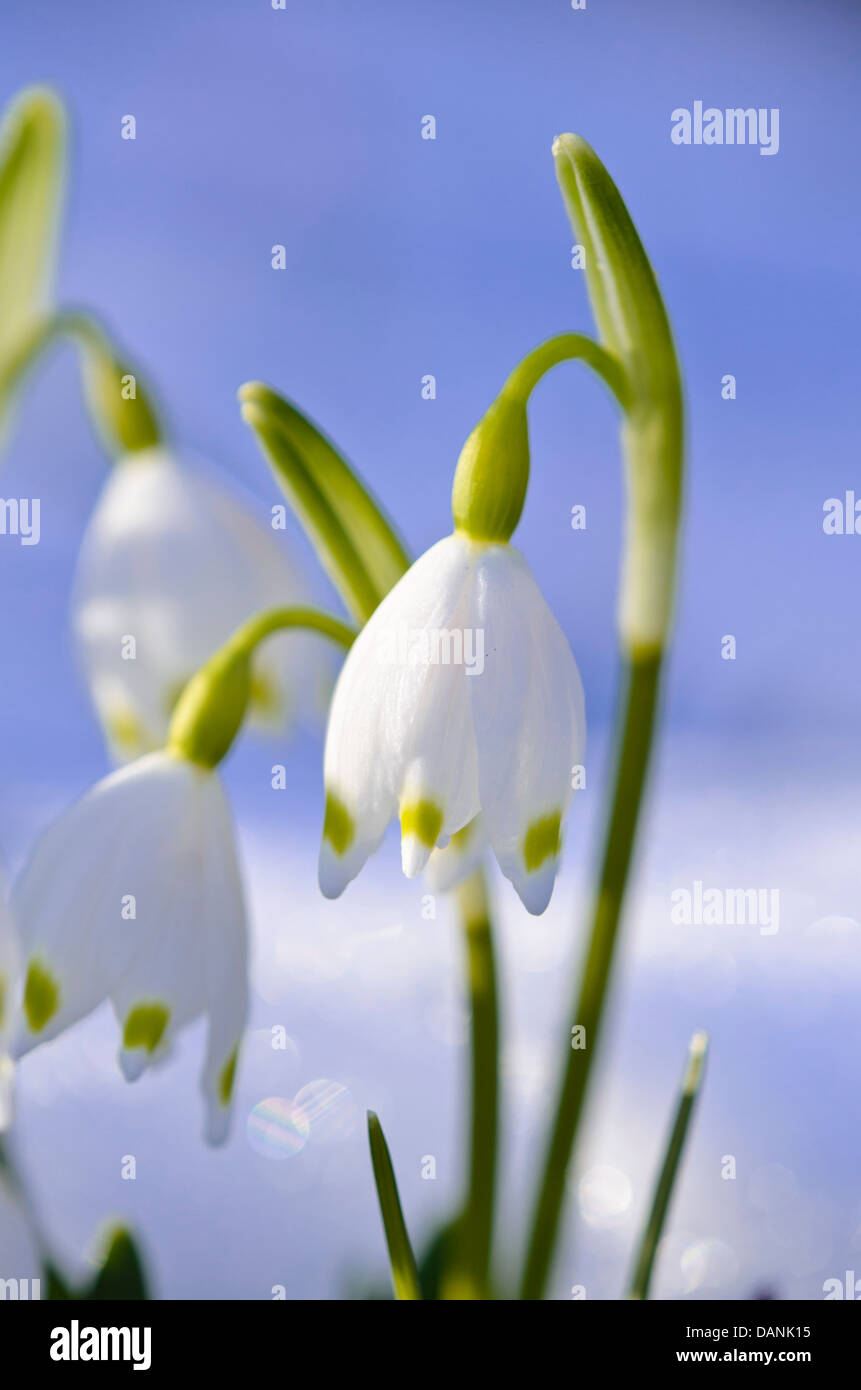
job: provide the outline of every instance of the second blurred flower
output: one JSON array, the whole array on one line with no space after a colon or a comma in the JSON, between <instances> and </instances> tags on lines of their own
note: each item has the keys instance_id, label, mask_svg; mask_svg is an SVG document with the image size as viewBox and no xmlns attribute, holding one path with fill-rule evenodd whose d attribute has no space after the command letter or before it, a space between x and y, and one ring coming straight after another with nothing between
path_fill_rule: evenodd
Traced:
<instances>
[{"instance_id":1,"label":"second blurred flower","mask_svg":"<svg viewBox=\"0 0 861 1390\"><path fill-rule=\"evenodd\" d=\"M116 463L94 511L83 542L75 587L73 621L90 689L113 755L121 762L164 745L174 704L188 679L248 616L270 606L308 602L308 590L300 573L269 526L216 481L178 462L165 448L155 447L131 452ZM254 662L250 714L252 726L282 729L291 715L322 708L328 688L328 665L318 643L303 633L279 635Z\"/></svg>"}]
</instances>

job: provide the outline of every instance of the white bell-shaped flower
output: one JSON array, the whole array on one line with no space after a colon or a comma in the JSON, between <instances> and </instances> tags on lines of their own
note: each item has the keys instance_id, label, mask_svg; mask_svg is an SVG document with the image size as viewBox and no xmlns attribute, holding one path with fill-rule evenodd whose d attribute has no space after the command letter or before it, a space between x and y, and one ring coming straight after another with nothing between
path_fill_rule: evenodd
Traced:
<instances>
[{"instance_id":1,"label":"white bell-shaped flower","mask_svg":"<svg viewBox=\"0 0 861 1390\"><path fill-rule=\"evenodd\" d=\"M177 462L164 448L156 447L133 452L115 463L88 526L81 548L73 605L73 622L89 687L115 760L124 761L163 746L172 710L183 685L242 622L256 612L273 606L308 603L310 591L271 528L215 480ZM255 659L249 722L263 728L282 729L291 714L308 715L322 711L331 686L331 665L320 643L302 632L277 635Z\"/></svg>"},{"instance_id":2,"label":"white bell-shaped flower","mask_svg":"<svg viewBox=\"0 0 861 1390\"><path fill-rule=\"evenodd\" d=\"M324 895L337 897L378 845L392 816L401 816L403 870L409 877L421 871L435 847L443 847L481 812L480 828L527 908L537 914L547 907L556 873L562 827L572 794L572 768L583 760L586 714L581 682L569 644L546 604L522 554L509 544L483 542L457 531L421 556L381 603L350 650L333 695L325 752L326 812L319 878Z\"/></svg>"},{"instance_id":3,"label":"white bell-shaped flower","mask_svg":"<svg viewBox=\"0 0 861 1390\"><path fill-rule=\"evenodd\" d=\"M202 1082L207 1110L206 1134L211 1143L226 1137L238 1050L247 1010L247 937L244 905L230 813L218 773L169 750L148 755L100 781L43 833L13 890L12 907L22 941L23 996L14 1050L19 1054L53 1037L110 997L121 1029L120 1066L130 1080L167 1052L178 1029L203 1013L208 1017L208 1039Z\"/></svg>"}]
</instances>

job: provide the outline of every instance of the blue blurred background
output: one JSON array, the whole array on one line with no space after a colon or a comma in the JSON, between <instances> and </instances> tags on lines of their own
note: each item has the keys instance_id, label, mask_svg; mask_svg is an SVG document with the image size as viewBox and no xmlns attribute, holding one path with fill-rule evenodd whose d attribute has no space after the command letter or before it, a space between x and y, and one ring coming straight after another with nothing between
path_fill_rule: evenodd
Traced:
<instances>
[{"instance_id":1,"label":"blue blurred background","mask_svg":"<svg viewBox=\"0 0 861 1390\"><path fill-rule=\"evenodd\" d=\"M0 99L35 81L54 85L68 104L74 137L59 277L60 300L97 309L157 389L177 444L218 464L270 505L279 498L235 403L239 384L260 377L290 396L331 434L385 502L415 553L448 530L450 477L461 444L517 359L547 335L591 325L549 154L554 134L573 129L591 141L619 184L659 274L686 374L690 451L682 595L660 747L626 926L626 947L552 1293L620 1296L691 1030L707 1026L714 1042L706 1091L657 1273L656 1296L748 1298L759 1287L812 1300L861 1261L857 1096L860 968L859 537L823 534L823 502L861 484L857 459L857 328L860 312L857 62L861 16L853 3L592 0L579 12L565 0L412 3L191 0L129 8L98 0L74 9L34 0L4 17ZM228 767L253 911L255 1000L231 1143L224 1153L203 1150L196 1082L201 1036L192 1029L167 1067L130 1088L118 1077L113 1020L102 1012L22 1064L18 1140L44 1221L71 1267L87 1259L93 1228L107 1213L127 1216L140 1230L161 1296L339 1298L386 1274L362 1112L377 1109L390 1139L409 1223L421 1240L450 1212L461 1182L465 1022L455 926L443 901L434 922L421 917L422 885L403 882L391 839L340 903L323 904L314 885L321 805L319 736L289 743L244 740ZM589 781L572 814L565 869L546 917L529 920L497 881L507 1022L502 1265L514 1262L567 1028L566 1009L588 915L617 670L613 624L622 501L615 415L600 386L577 366L561 367L534 393L532 484L518 539L571 641L584 678L590 723ZM107 467L81 405L75 360L59 350L28 387L4 465L2 495L41 498L41 544L0 537L0 847L13 874L40 827L108 767L68 637L68 596L78 545ZM693 104L780 108L780 152L671 144L670 112ZM780 890L780 928L672 926L669 894L694 883ZM289 1158L258 1151L245 1126L253 1106L331 1081L313 1131ZM274 761L289 767L287 791L269 789ZM314 570L313 556L297 530L287 539ZM575 503L587 506L587 530L570 529ZM272 245L286 246L286 271L270 268ZM119 138L124 115L136 116L136 141ZM722 400L721 378L737 377L737 400ZM272 1051L272 1026L285 1027L290 1046ZM421 378L436 376L437 399L421 399ZM721 660L724 635L736 636L736 660ZM135 1181L120 1177L127 1154L138 1160ZM426 114L438 123L434 142L419 134ZM421 1178L426 1155L436 1158L436 1180Z\"/></svg>"}]
</instances>

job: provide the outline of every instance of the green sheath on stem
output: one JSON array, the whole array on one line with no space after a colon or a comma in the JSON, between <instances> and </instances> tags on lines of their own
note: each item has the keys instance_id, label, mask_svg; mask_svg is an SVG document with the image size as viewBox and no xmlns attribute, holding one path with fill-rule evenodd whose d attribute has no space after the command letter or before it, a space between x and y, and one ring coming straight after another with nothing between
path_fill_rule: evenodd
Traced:
<instances>
[{"instance_id":1,"label":"green sheath on stem","mask_svg":"<svg viewBox=\"0 0 861 1390\"><path fill-rule=\"evenodd\" d=\"M630 393L622 435L628 502L618 619L627 652L662 648L671 623L675 576L676 546L682 494L683 420L680 373L666 310L656 279L639 236L618 189L594 151L581 137L566 133L556 138L553 148L558 182L576 236L585 249L585 274L593 311L606 347L623 366Z\"/></svg>"}]
</instances>

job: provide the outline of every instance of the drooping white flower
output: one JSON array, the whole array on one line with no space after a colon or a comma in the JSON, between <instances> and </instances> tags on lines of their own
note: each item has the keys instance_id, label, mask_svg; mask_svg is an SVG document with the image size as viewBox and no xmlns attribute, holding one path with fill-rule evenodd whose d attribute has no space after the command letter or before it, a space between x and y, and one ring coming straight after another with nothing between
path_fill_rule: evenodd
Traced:
<instances>
[{"instance_id":1,"label":"drooping white flower","mask_svg":"<svg viewBox=\"0 0 861 1390\"><path fill-rule=\"evenodd\" d=\"M208 1041L201 1083L207 1107L206 1135L214 1143L226 1137L238 1049L247 1009L247 942L245 912L229 808L217 773L166 749L144 757L100 781L43 833L13 890L12 905L23 943L23 997L15 1050L20 1053L54 1036L110 997L121 1029L120 1066L130 1080L166 1053L179 1028L203 1013L208 1017Z\"/></svg>"},{"instance_id":2,"label":"drooping white flower","mask_svg":"<svg viewBox=\"0 0 861 1390\"><path fill-rule=\"evenodd\" d=\"M442 846L481 812L483 828L501 867L531 913L541 913L549 901L556 872L562 825L572 797L572 767L581 763L586 741L583 689L569 644L546 604L523 556L511 544L480 541L457 531L424 554L388 594L353 644L338 680L330 712L324 767L327 803L319 878L324 895L337 897L378 845L392 816L400 813L403 867L409 877L421 871L435 846Z\"/></svg>"},{"instance_id":3,"label":"drooping white flower","mask_svg":"<svg viewBox=\"0 0 861 1390\"><path fill-rule=\"evenodd\" d=\"M276 605L307 603L309 590L271 529L216 481L177 462L164 448L150 448L131 453L115 464L88 525L81 549L73 605L74 626L92 696L114 757L120 762L163 746L173 706L187 680L242 622L256 612ZM250 719L260 727L282 729L291 713L309 714L322 708L330 683L328 660L318 641L302 633L279 634L255 657Z\"/></svg>"}]
</instances>

